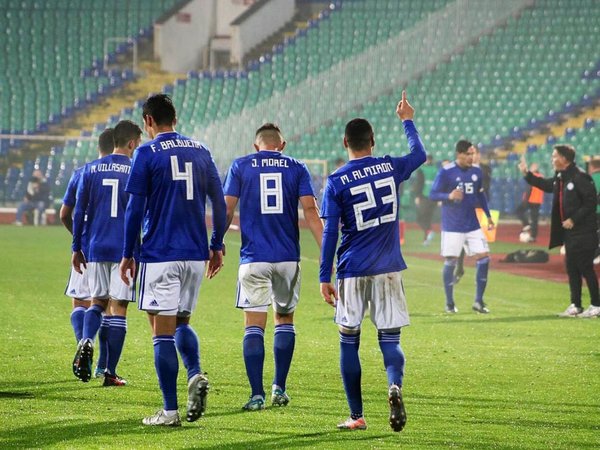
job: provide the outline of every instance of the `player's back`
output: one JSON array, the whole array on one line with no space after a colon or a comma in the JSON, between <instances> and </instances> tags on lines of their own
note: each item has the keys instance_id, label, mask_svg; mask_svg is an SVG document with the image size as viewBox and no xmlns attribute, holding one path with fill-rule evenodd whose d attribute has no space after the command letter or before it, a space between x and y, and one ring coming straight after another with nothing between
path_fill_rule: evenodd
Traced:
<instances>
[{"instance_id":1,"label":"player's back","mask_svg":"<svg viewBox=\"0 0 600 450\"><path fill-rule=\"evenodd\" d=\"M298 199L303 196L314 196L309 173L306 167L302 162L282 154L278 151L262 150L235 160L230 169L225 182L225 195L231 195L239 198L240 221L242 237L242 243L240 263L264 262L300 261L298 218Z\"/></svg>"},{"instance_id":2,"label":"player's back","mask_svg":"<svg viewBox=\"0 0 600 450\"><path fill-rule=\"evenodd\" d=\"M455 189L460 189L463 193L463 197L462 201L444 200L442 206L442 229L445 231L458 232L467 232L475 230L480 227L475 211L479 204L479 194L482 189L482 173L480 168L476 166L466 168L462 168L455 163L449 163L442 168L438 177L433 187L433 191L439 191L448 193Z\"/></svg>"},{"instance_id":3,"label":"player's back","mask_svg":"<svg viewBox=\"0 0 600 450\"><path fill-rule=\"evenodd\" d=\"M205 218L206 196L222 196L221 184L216 167L208 149L198 142L174 132L159 133L155 139L141 146L134 156L134 167L127 188L127 192L145 196L147 200L143 229L143 240L140 257L141 262L154 262L188 260L208 260L209 254Z\"/></svg>"},{"instance_id":4,"label":"player's back","mask_svg":"<svg viewBox=\"0 0 600 450\"><path fill-rule=\"evenodd\" d=\"M374 275L403 270L406 266L401 254L397 219L398 209L398 188L401 182L409 177L412 170L408 170L401 158L368 156L363 158L351 160L345 165L329 176L324 198L324 202L335 202L340 208L339 213L342 225L342 238L338 253L338 278ZM326 211L337 206L324 204L322 208Z\"/></svg>"},{"instance_id":5,"label":"player's back","mask_svg":"<svg viewBox=\"0 0 600 450\"><path fill-rule=\"evenodd\" d=\"M86 227L88 235L89 250L88 261L95 262L119 262L121 258L124 236L124 217L128 198L125 188L131 167L131 159L125 155L119 154L111 154L86 165L77 193L77 208L81 200L87 218Z\"/></svg>"},{"instance_id":6,"label":"player's back","mask_svg":"<svg viewBox=\"0 0 600 450\"><path fill-rule=\"evenodd\" d=\"M85 166L83 166L74 170L74 171L67 185L63 199L63 205L74 208L76 204L76 198L78 185L85 168ZM89 254L87 234L87 227L85 223L84 224L81 239L81 248L85 256ZM84 218L84 221L87 221L87 218Z\"/></svg>"}]
</instances>

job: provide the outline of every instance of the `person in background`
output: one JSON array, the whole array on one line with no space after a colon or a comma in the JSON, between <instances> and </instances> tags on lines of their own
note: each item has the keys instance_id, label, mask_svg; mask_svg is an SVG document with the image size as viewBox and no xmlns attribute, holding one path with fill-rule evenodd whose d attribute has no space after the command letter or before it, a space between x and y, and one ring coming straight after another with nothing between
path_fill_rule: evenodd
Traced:
<instances>
[{"instance_id":1,"label":"person in background","mask_svg":"<svg viewBox=\"0 0 600 450\"><path fill-rule=\"evenodd\" d=\"M528 189L524 192L522 200L516 210L516 214L522 225L522 232L529 232L529 237L528 242L536 242L538 231L539 211L543 201L544 192L540 189L532 185L528 185ZM533 163L529 166L529 170L535 177L544 177L539 171L539 166L537 163Z\"/></svg>"},{"instance_id":2,"label":"person in background","mask_svg":"<svg viewBox=\"0 0 600 450\"><path fill-rule=\"evenodd\" d=\"M549 178L536 177L528 168L526 160L522 159L518 166L527 183L553 194L549 249L565 245L565 264L569 280L570 294L570 304L560 317L600 317L600 298L598 280L592 263L598 246L597 221L596 213L598 200L596 188L591 176L580 169L575 162L576 151L572 145L555 145L551 157L555 175ZM591 305L584 311L582 305L582 278L586 279Z\"/></svg>"}]
</instances>

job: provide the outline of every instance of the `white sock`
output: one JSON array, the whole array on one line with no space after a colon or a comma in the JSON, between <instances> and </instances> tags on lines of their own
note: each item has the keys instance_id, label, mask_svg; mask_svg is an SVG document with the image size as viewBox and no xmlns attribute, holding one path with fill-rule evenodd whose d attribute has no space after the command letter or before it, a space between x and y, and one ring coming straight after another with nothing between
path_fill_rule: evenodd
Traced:
<instances>
[{"instance_id":1,"label":"white sock","mask_svg":"<svg viewBox=\"0 0 600 450\"><path fill-rule=\"evenodd\" d=\"M175 416L178 412L177 410L163 410L164 415L167 417L171 417Z\"/></svg>"}]
</instances>

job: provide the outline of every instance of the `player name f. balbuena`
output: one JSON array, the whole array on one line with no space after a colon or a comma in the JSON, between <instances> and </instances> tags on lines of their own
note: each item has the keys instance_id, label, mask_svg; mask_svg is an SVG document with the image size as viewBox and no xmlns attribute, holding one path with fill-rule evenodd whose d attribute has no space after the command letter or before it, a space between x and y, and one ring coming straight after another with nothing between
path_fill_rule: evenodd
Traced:
<instances>
[{"instance_id":1,"label":"player name f. balbuena","mask_svg":"<svg viewBox=\"0 0 600 450\"><path fill-rule=\"evenodd\" d=\"M192 148L200 148L201 146L200 142L188 139L175 139L170 139L158 142L161 148L157 149L157 143L149 144L153 152L160 150L167 150L171 148L179 148L183 147Z\"/></svg>"},{"instance_id":2,"label":"player name f. balbuena","mask_svg":"<svg viewBox=\"0 0 600 450\"><path fill-rule=\"evenodd\" d=\"M101 164L92 165L90 166L91 173L102 172L116 172L129 174L131 169L130 165L121 164L113 163L99 163Z\"/></svg>"},{"instance_id":3,"label":"player name f. balbuena","mask_svg":"<svg viewBox=\"0 0 600 450\"><path fill-rule=\"evenodd\" d=\"M393 167L391 163L383 163L370 166L368 166L358 170L352 171L351 174L345 174L340 177L340 181L344 184L365 178L369 176L375 175L380 173L393 172Z\"/></svg>"}]
</instances>

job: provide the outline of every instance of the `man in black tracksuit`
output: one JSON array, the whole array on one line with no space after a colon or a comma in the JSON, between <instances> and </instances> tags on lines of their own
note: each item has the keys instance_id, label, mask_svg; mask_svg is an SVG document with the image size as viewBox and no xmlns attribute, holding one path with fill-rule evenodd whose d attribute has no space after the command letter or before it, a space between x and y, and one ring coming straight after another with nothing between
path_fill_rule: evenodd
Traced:
<instances>
[{"instance_id":1,"label":"man in black tracksuit","mask_svg":"<svg viewBox=\"0 0 600 450\"><path fill-rule=\"evenodd\" d=\"M569 145L558 145L553 148L552 163L556 172L553 178L545 178L537 177L527 170L527 163L523 160L519 165L527 183L553 195L551 222L550 249L564 244L566 252L566 268L569 279L571 304L561 316L566 317L589 317L600 316L600 300L598 282L593 265L593 259L598 243L596 218L597 194L592 178L575 165L575 149ZM583 311L581 300L582 286L582 277L585 278L590 295L591 305L587 310Z\"/></svg>"}]
</instances>

